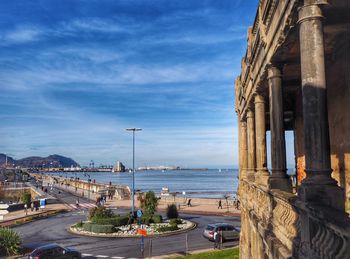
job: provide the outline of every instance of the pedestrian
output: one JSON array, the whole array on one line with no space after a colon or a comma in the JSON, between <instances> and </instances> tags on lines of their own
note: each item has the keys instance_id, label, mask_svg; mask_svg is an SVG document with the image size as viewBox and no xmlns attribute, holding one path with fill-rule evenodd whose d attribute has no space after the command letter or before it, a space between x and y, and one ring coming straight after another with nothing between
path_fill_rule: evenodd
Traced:
<instances>
[{"instance_id":1,"label":"pedestrian","mask_svg":"<svg viewBox=\"0 0 350 259\"><path fill-rule=\"evenodd\" d=\"M218 209L222 209L222 202L223 201L219 200L218 207Z\"/></svg>"},{"instance_id":2,"label":"pedestrian","mask_svg":"<svg viewBox=\"0 0 350 259\"><path fill-rule=\"evenodd\" d=\"M193 206L191 204L191 199L189 199L187 205L189 207Z\"/></svg>"},{"instance_id":3,"label":"pedestrian","mask_svg":"<svg viewBox=\"0 0 350 259\"><path fill-rule=\"evenodd\" d=\"M79 208L79 199L77 199L76 202L76 207Z\"/></svg>"},{"instance_id":4,"label":"pedestrian","mask_svg":"<svg viewBox=\"0 0 350 259\"><path fill-rule=\"evenodd\" d=\"M31 202L31 212L33 212L34 208L34 202Z\"/></svg>"},{"instance_id":5,"label":"pedestrian","mask_svg":"<svg viewBox=\"0 0 350 259\"><path fill-rule=\"evenodd\" d=\"M24 204L24 211L27 216L27 211L28 213L27 208L28 207L27 204Z\"/></svg>"},{"instance_id":6,"label":"pedestrian","mask_svg":"<svg viewBox=\"0 0 350 259\"><path fill-rule=\"evenodd\" d=\"M217 230L215 230L213 235L214 243L214 249L217 249L219 245L219 237L218 239L219 235L219 234Z\"/></svg>"}]
</instances>

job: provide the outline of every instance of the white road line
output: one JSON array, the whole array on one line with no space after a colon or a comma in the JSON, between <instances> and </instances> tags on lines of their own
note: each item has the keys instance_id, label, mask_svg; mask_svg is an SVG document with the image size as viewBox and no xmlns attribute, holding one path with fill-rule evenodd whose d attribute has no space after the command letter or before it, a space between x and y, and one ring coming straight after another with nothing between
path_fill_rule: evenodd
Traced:
<instances>
[{"instance_id":1,"label":"white road line","mask_svg":"<svg viewBox=\"0 0 350 259\"><path fill-rule=\"evenodd\" d=\"M82 254L82 256L93 256L93 254Z\"/></svg>"},{"instance_id":2,"label":"white road line","mask_svg":"<svg viewBox=\"0 0 350 259\"><path fill-rule=\"evenodd\" d=\"M110 256L102 255L97 255L94 257L101 258L108 258Z\"/></svg>"},{"instance_id":3,"label":"white road line","mask_svg":"<svg viewBox=\"0 0 350 259\"><path fill-rule=\"evenodd\" d=\"M110 258L117 259L127 259L124 257L120 257L114 256L116 257L112 257Z\"/></svg>"}]
</instances>

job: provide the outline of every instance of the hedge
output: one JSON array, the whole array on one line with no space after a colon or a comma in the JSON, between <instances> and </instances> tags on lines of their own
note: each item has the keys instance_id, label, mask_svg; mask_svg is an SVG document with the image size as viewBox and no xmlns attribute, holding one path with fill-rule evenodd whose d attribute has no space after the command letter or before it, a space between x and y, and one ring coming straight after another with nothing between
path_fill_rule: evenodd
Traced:
<instances>
[{"instance_id":1,"label":"hedge","mask_svg":"<svg viewBox=\"0 0 350 259\"><path fill-rule=\"evenodd\" d=\"M90 223L84 223L83 228L84 232L85 231L96 233L111 233L115 232L115 227L112 225L102 225Z\"/></svg>"},{"instance_id":2,"label":"hedge","mask_svg":"<svg viewBox=\"0 0 350 259\"><path fill-rule=\"evenodd\" d=\"M123 226L128 224L128 217L124 216L120 217L104 218L94 218L96 217L91 218L92 223L98 224L101 225L112 225L115 227Z\"/></svg>"},{"instance_id":3,"label":"hedge","mask_svg":"<svg viewBox=\"0 0 350 259\"><path fill-rule=\"evenodd\" d=\"M162 216L160 215L156 215L150 216L152 215L146 215L146 214L141 217L141 222L145 224L158 223L162 223Z\"/></svg>"},{"instance_id":4,"label":"hedge","mask_svg":"<svg viewBox=\"0 0 350 259\"><path fill-rule=\"evenodd\" d=\"M178 225L171 225L169 226L162 226L157 228L157 231L160 232L174 231L180 229L176 226Z\"/></svg>"}]
</instances>

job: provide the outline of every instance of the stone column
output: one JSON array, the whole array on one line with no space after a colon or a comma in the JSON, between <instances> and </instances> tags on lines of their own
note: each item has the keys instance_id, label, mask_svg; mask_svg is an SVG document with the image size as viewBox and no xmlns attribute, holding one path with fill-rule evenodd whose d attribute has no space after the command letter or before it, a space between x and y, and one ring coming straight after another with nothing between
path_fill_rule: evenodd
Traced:
<instances>
[{"instance_id":1,"label":"stone column","mask_svg":"<svg viewBox=\"0 0 350 259\"><path fill-rule=\"evenodd\" d=\"M292 191L291 181L286 174L287 170L286 165L286 154L284 126L283 116L282 83L280 70L277 67L271 66L268 69L269 98L270 110L270 118L271 140L271 174L269 180L269 185L270 189L278 189L290 192Z\"/></svg>"},{"instance_id":2,"label":"stone column","mask_svg":"<svg viewBox=\"0 0 350 259\"><path fill-rule=\"evenodd\" d=\"M266 140L266 133L265 110L265 101L263 96L259 94L255 94L255 121L256 143L256 168L257 172L256 177L256 182L264 186L268 186L268 182L269 174L267 168L267 163Z\"/></svg>"},{"instance_id":3,"label":"stone column","mask_svg":"<svg viewBox=\"0 0 350 259\"><path fill-rule=\"evenodd\" d=\"M246 180L247 178L248 158L248 152L247 133L247 124L245 121L241 121L240 124L240 168L241 170L240 175L240 179L242 180Z\"/></svg>"},{"instance_id":4,"label":"stone column","mask_svg":"<svg viewBox=\"0 0 350 259\"><path fill-rule=\"evenodd\" d=\"M255 139L255 128L254 117L254 113L252 110L248 110L247 115L247 135L248 153L248 157L247 166L248 164L247 173L247 180L253 182L255 181L256 153L255 144L256 146Z\"/></svg>"},{"instance_id":5,"label":"stone column","mask_svg":"<svg viewBox=\"0 0 350 259\"><path fill-rule=\"evenodd\" d=\"M344 210L344 201L341 189L337 186L336 182L331 176L330 146L328 117L326 83L324 50L323 27L322 20L323 18L321 8L311 0L305 0L304 5L299 11L299 22L300 26L299 30L300 42L301 70L303 109L303 114L305 150L305 167L306 177L303 181L299 189L299 196L302 200L315 202L338 209Z\"/></svg>"}]
</instances>

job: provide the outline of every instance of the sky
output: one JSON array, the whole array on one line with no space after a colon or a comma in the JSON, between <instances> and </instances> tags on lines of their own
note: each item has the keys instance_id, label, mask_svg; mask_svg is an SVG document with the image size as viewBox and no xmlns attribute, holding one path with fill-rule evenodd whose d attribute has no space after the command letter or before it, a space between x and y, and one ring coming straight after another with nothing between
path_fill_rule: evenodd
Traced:
<instances>
[{"instance_id":1,"label":"sky","mask_svg":"<svg viewBox=\"0 0 350 259\"><path fill-rule=\"evenodd\" d=\"M131 127L138 127L144 130L136 134L136 165L176 165L184 167L237 167L238 153L237 119L234 109L234 81L240 72L241 59L246 50L247 29L254 21L258 0L142 0L1 0L0 5L0 152L7 153L17 159L34 155L43 156L58 154L70 157L82 165L88 165L91 159L96 164L114 164L118 159L130 167L132 159L132 135L124 129Z\"/></svg>"}]
</instances>

